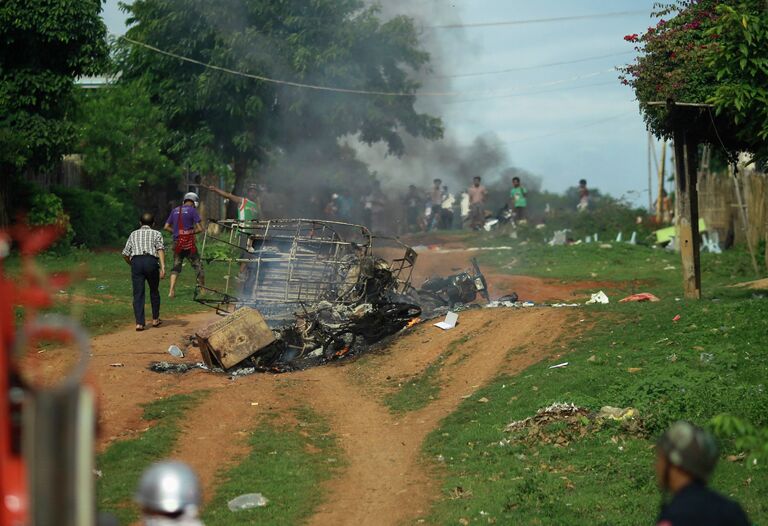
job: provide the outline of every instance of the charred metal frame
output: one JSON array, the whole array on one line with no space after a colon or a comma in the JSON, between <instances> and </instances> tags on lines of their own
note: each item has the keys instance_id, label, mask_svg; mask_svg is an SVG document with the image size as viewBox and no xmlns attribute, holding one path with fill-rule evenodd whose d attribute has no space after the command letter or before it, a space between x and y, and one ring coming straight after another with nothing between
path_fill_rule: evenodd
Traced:
<instances>
[{"instance_id":1,"label":"charred metal frame","mask_svg":"<svg viewBox=\"0 0 768 526\"><path fill-rule=\"evenodd\" d=\"M410 288L410 281L416 257L415 251L395 238L374 236L365 226L348 223L306 219L276 219L247 221L231 220L209 221L217 227L206 229L201 246L201 257L204 263L224 262L229 266L224 291L200 286L196 287L194 300L212 307L222 314L241 306L258 308L268 320L288 318L300 307L324 301L334 304L354 305L366 299L368 281L365 276L364 261L378 261L373 254L374 245L389 245L403 250L403 256L388 262L388 268L397 284L397 292L404 293ZM226 255L211 253L214 242L225 248ZM236 285L234 275L240 275L242 281Z\"/></svg>"}]
</instances>

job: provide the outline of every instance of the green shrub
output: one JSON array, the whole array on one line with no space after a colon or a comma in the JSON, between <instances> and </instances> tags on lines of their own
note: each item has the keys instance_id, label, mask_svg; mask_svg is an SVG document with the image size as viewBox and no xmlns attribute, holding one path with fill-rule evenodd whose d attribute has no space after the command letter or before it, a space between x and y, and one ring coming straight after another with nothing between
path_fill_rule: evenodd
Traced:
<instances>
[{"instance_id":1,"label":"green shrub","mask_svg":"<svg viewBox=\"0 0 768 526\"><path fill-rule=\"evenodd\" d=\"M70 217L75 233L73 241L75 245L92 248L115 245L122 243L128 234L138 226L138 213L133 205L119 200L108 194L76 188L57 188L56 192L63 202L64 206Z\"/></svg>"},{"instance_id":2,"label":"green shrub","mask_svg":"<svg viewBox=\"0 0 768 526\"><path fill-rule=\"evenodd\" d=\"M70 220L70 216L65 212L62 201L58 196L51 193L37 193L32 199L31 206L29 210L27 219L29 224L34 226L55 225L62 229L63 234L52 248L55 252L62 253L69 250L74 234L73 227Z\"/></svg>"}]
</instances>

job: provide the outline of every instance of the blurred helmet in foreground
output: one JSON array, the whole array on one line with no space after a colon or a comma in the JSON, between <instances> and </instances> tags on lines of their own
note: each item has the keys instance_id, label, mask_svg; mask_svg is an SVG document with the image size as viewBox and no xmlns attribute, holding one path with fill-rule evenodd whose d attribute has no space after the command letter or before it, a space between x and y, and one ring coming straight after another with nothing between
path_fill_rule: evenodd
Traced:
<instances>
[{"instance_id":1,"label":"blurred helmet in foreground","mask_svg":"<svg viewBox=\"0 0 768 526\"><path fill-rule=\"evenodd\" d=\"M174 461L162 461L154 464L144 471L140 480L138 490L135 496L136 502L145 510L161 513L172 514L184 511L191 507L198 508L201 503L201 491L198 478L191 468L182 462Z\"/></svg>"},{"instance_id":2,"label":"blurred helmet in foreground","mask_svg":"<svg viewBox=\"0 0 768 526\"><path fill-rule=\"evenodd\" d=\"M688 422L678 421L671 426L660 438L657 445L659 449L672 465L676 466L697 479L706 482L710 477L716 465L718 458L718 450L713 436L705 430Z\"/></svg>"}]
</instances>

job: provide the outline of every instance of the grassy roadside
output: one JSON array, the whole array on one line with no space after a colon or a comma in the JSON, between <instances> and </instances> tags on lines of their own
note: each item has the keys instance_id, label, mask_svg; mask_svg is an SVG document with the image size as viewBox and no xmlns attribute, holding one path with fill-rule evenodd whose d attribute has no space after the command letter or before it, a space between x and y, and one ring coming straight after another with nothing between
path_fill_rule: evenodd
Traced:
<instances>
[{"instance_id":1,"label":"grassy roadside","mask_svg":"<svg viewBox=\"0 0 768 526\"><path fill-rule=\"evenodd\" d=\"M289 525L299 523L310 515L323 498L322 482L328 479L343 463L343 454L325 420L308 408L303 407L296 410L294 415L298 422L297 428L280 423L274 419L265 421L251 433L249 440L251 452L240 464L220 474L215 496L205 508L203 517L205 524L212 526L221 525L260 524ZM227 507L228 501L239 495L247 493L262 493L269 501L266 507L232 512Z\"/></svg>"},{"instance_id":2,"label":"grassy roadside","mask_svg":"<svg viewBox=\"0 0 768 526\"><path fill-rule=\"evenodd\" d=\"M138 510L133 503L133 497L141 474L146 467L170 454L180 433L180 419L206 395L205 390L189 394L176 395L154 401L145 405L142 418L151 426L137 438L115 442L97 458L96 467L102 474L97 483L97 501L100 510L114 513L122 524L129 524L138 519Z\"/></svg>"},{"instance_id":3,"label":"grassy roadside","mask_svg":"<svg viewBox=\"0 0 768 526\"><path fill-rule=\"evenodd\" d=\"M577 280L624 280L609 295L614 302L621 292L651 291L663 299L660 303L620 304L583 308L579 313L593 328L580 339L567 344L574 350L558 361L570 361L567 367L551 370L539 363L518 375L500 377L466 401L430 435L423 450L429 459L440 459L444 496L433 508L429 524L473 523L558 524L652 524L661 499L653 479L653 439L672 421L683 418L704 424L719 413L728 413L763 427L768 426L768 352L768 302L759 291L723 288L729 282L755 279L743 251L703 255L704 301L675 301L681 295L679 256L639 246L621 245L602 249L598 246L552 247L523 245L510 265L510 253L483 253L481 262L510 272ZM558 446L546 440L529 440L503 432L509 422L525 418L553 402L572 402L594 411L605 405L637 408L644 426L644 433L629 433L617 425L606 425ZM754 523L768 522L768 470L764 459L756 464L725 460L726 455L741 453L728 440L713 485L742 503ZM543 436L557 437L569 431L556 421L542 430ZM476 401L484 397L490 402L481 404Z\"/></svg>"},{"instance_id":4,"label":"grassy roadside","mask_svg":"<svg viewBox=\"0 0 768 526\"><path fill-rule=\"evenodd\" d=\"M430 401L437 397L440 392L440 377L448 359L465 343L469 340L469 336L464 336L449 343L445 351L417 375L400 384L397 389L385 395L383 401L392 413L403 413L418 410L428 405Z\"/></svg>"},{"instance_id":5,"label":"grassy roadside","mask_svg":"<svg viewBox=\"0 0 768 526\"><path fill-rule=\"evenodd\" d=\"M68 289L59 291L55 296L56 306L50 311L70 314L94 335L107 333L119 327L133 324L132 295L130 269L123 260L119 250L95 252L83 250L75 250L66 256L57 256L53 254L43 254L37 258L38 264L49 274L68 272L75 276L74 282ZM161 317L171 317L208 309L192 300L195 280L194 271L186 261L177 284L176 298L167 298L169 276L160 283L161 303ZM226 266L222 264L206 265L206 282L210 286L223 288ZM19 267L19 258L12 257L7 262L6 269L10 275L17 274ZM166 267L169 274L172 264L172 254L166 253ZM151 315L147 291L145 311L149 319Z\"/></svg>"}]
</instances>

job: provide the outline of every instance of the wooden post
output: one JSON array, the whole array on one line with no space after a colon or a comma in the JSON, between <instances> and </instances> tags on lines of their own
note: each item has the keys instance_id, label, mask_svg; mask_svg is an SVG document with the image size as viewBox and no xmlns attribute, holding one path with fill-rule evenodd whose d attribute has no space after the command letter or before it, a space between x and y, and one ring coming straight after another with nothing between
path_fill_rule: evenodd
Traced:
<instances>
[{"instance_id":1,"label":"wooden post","mask_svg":"<svg viewBox=\"0 0 768 526\"><path fill-rule=\"evenodd\" d=\"M701 299L700 243L697 182L698 144L695 136L678 124L674 133L675 158L677 178L676 182L677 186L676 190L680 211L677 241L681 252L683 274L684 296L690 299Z\"/></svg>"},{"instance_id":2,"label":"wooden post","mask_svg":"<svg viewBox=\"0 0 768 526\"><path fill-rule=\"evenodd\" d=\"M663 139L661 154L658 169L658 197L656 203L656 218L657 222L661 223L663 217L664 185L666 159L667 141Z\"/></svg>"}]
</instances>

